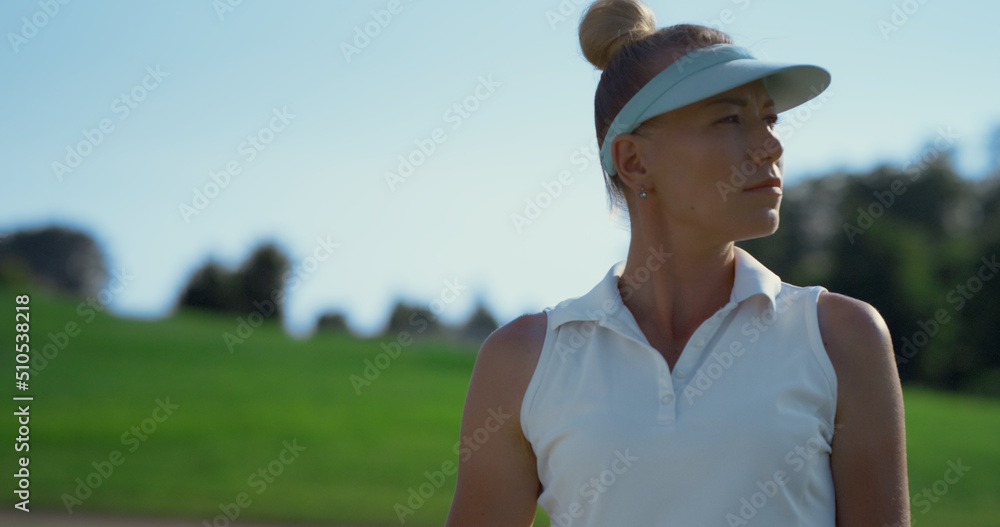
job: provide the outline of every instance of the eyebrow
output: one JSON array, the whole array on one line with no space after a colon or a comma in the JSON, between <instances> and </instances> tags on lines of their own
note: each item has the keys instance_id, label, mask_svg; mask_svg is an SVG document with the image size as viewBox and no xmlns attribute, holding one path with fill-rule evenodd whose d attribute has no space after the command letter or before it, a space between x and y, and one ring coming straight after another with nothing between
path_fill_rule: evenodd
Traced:
<instances>
[{"instance_id":1,"label":"eyebrow","mask_svg":"<svg viewBox=\"0 0 1000 527\"><path fill-rule=\"evenodd\" d=\"M731 104L743 107L747 106L748 102L744 99L733 97L722 97L713 99L705 103L704 106L708 106L716 104ZM764 105L764 107L773 107L775 104L772 99L768 99Z\"/></svg>"}]
</instances>

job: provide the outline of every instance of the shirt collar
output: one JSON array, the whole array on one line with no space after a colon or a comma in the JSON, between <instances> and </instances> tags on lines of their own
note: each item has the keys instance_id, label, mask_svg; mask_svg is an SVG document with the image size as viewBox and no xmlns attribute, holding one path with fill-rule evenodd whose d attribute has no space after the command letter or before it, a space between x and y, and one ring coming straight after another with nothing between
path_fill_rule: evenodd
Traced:
<instances>
[{"instance_id":1,"label":"shirt collar","mask_svg":"<svg viewBox=\"0 0 1000 527\"><path fill-rule=\"evenodd\" d=\"M569 321L596 321L601 325L619 331L623 330L621 317L626 311L618 289L618 279L623 273L626 261L622 261L615 264L601 281L585 295L563 301L547 311L548 325L550 331ZM729 305L734 306L755 295L763 295L768 301L772 309L776 306L776 298L781 288L781 279L740 247L735 247L735 275Z\"/></svg>"}]
</instances>

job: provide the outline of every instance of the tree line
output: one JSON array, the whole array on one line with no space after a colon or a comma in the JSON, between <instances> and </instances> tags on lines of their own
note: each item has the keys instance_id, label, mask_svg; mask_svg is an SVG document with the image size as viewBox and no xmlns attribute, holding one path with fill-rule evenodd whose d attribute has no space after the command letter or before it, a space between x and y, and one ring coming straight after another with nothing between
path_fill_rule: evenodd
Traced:
<instances>
[{"instance_id":1,"label":"tree line","mask_svg":"<svg viewBox=\"0 0 1000 527\"><path fill-rule=\"evenodd\" d=\"M98 243L87 233L65 226L50 226L0 235L0 283L15 284L32 283L71 297L96 297L108 281L106 258ZM265 242L256 247L242 264L232 269L210 259L191 274L175 301L174 309L196 310L245 316L257 312L263 321L282 322L284 314L284 297L289 286L290 260L275 243ZM464 343L480 342L499 326L495 318L481 301L466 320L456 325L443 324L430 308L402 300L392 308L381 336L393 336L405 331L421 337L441 339ZM314 326L315 333L352 332L343 313L329 312L319 316Z\"/></svg>"},{"instance_id":2,"label":"tree line","mask_svg":"<svg viewBox=\"0 0 1000 527\"><path fill-rule=\"evenodd\" d=\"M787 282L799 285L822 285L831 291L858 298L872 304L884 317L892 336L902 382L952 390L1000 396L1000 298L1000 167L988 178L973 180L959 177L949 151L928 150L915 162L902 168L883 165L862 173L835 173L806 180L785 189L779 229L774 235L738 243ZM86 233L60 226L0 234L0 282L15 283L34 282L74 296L93 295L109 281L106 262L98 243ZM192 274L176 299L176 309L195 309L245 315L256 310L279 322L283 316L281 302L273 302L276 293L284 290L290 260L271 242L259 246L237 269L230 269L210 260ZM442 325L427 307L401 302L393 307L382 335L390 336L419 327L422 336L481 342L498 324L482 303L465 323L454 327ZM325 313L316 321L316 332L350 331L343 313ZM272 300L274 309L261 310L260 305ZM999 153L993 167L1000 166Z\"/></svg>"}]
</instances>

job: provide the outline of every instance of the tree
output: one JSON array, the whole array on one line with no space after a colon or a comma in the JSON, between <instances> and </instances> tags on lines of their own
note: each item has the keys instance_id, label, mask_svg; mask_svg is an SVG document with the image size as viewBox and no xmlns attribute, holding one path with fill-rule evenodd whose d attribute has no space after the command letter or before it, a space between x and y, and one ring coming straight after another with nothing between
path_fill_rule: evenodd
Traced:
<instances>
[{"instance_id":1,"label":"tree","mask_svg":"<svg viewBox=\"0 0 1000 527\"><path fill-rule=\"evenodd\" d=\"M341 313L332 313L325 313L319 317L316 323L315 330L316 333L347 333L351 331L347 323L346 317Z\"/></svg>"},{"instance_id":2,"label":"tree","mask_svg":"<svg viewBox=\"0 0 1000 527\"><path fill-rule=\"evenodd\" d=\"M382 334L390 338L395 338L403 332L407 332L410 337L433 335L440 335L442 328L440 323L434 313L427 307L400 302L392 309L386 328Z\"/></svg>"},{"instance_id":3,"label":"tree","mask_svg":"<svg viewBox=\"0 0 1000 527\"><path fill-rule=\"evenodd\" d=\"M41 228L15 232L4 237L0 243L0 277L19 274L26 275L31 281L66 294L77 296L96 295L109 279L104 253L92 237L81 231L59 226Z\"/></svg>"},{"instance_id":4,"label":"tree","mask_svg":"<svg viewBox=\"0 0 1000 527\"><path fill-rule=\"evenodd\" d=\"M232 285L233 275L214 261L210 261L194 274L180 296L178 305L214 311L228 311L233 302Z\"/></svg>"},{"instance_id":5,"label":"tree","mask_svg":"<svg viewBox=\"0 0 1000 527\"><path fill-rule=\"evenodd\" d=\"M284 277L289 267L289 261L274 244L267 243L257 248L237 271L230 271L211 260L193 274L179 297L178 306L225 312L245 314L257 311L266 318L281 319L283 310L280 302L275 302L284 287Z\"/></svg>"},{"instance_id":6,"label":"tree","mask_svg":"<svg viewBox=\"0 0 1000 527\"><path fill-rule=\"evenodd\" d=\"M283 310L281 303L273 301L284 288L284 276L290 266L289 261L274 243L267 243L257 248L239 270L237 274L239 302L238 310L245 312L260 310L258 306L271 301L274 305L273 314L261 313L266 316L272 316L277 319L281 319Z\"/></svg>"},{"instance_id":7,"label":"tree","mask_svg":"<svg viewBox=\"0 0 1000 527\"><path fill-rule=\"evenodd\" d=\"M459 337L479 342L483 341L494 331L500 326L496 320L482 302L479 302L468 320L464 323L458 331Z\"/></svg>"}]
</instances>

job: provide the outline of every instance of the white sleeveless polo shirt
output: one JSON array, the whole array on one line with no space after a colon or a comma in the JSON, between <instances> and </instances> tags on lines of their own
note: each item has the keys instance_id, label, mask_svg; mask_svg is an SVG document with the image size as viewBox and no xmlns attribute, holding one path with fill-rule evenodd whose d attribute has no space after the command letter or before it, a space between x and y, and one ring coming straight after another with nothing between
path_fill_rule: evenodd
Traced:
<instances>
[{"instance_id":1,"label":"white sleeveless polo shirt","mask_svg":"<svg viewBox=\"0 0 1000 527\"><path fill-rule=\"evenodd\" d=\"M835 373L821 340L815 306L822 287L797 287L786 283L737 246L734 284L729 303L703 322L688 341L672 372L661 354L650 345L622 300L617 284L626 262L616 263L601 282L583 297L567 300L548 310L548 329L536 369L525 392L521 413L522 430L534 449L542 491L538 499L556 527L735 526L835 526L835 495L829 462L837 397Z\"/></svg>"}]
</instances>

